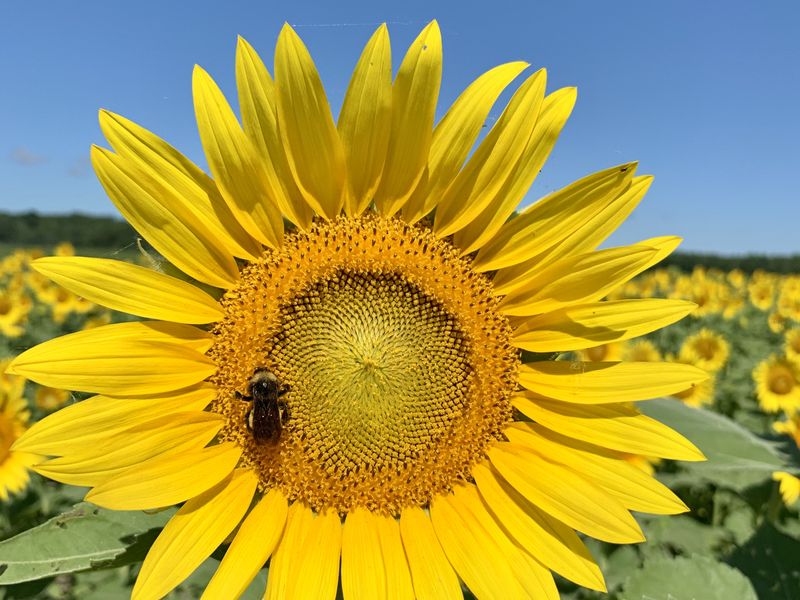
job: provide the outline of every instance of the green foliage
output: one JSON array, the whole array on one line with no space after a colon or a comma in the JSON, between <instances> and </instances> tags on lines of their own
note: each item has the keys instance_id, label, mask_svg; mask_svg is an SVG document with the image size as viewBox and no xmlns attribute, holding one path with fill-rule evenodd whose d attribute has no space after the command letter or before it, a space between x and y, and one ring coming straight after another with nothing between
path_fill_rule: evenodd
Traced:
<instances>
[{"instance_id":1,"label":"green foliage","mask_svg":"<svg viewBox=\"0 0 800 600\"><path fill-rule=\"evenodd\" d=\"M0 585L17 584L62 574L91 569L111 568L142 561L156 534L176 511L170 509L153 514L136 511L127 512L102 509L87 503L79 503L67 512L51 519L42 525L28 530L0 543Z\"/></svg>"},{"instance_id":2,"label":"green foliage","mask_svg":"<svg viewBox=\"0 0 800 600\"><path fill-rule=\"evenodd\" d=\"M51 246L67 240L76 246L96 248L118 248L129 245L136 240L137 234L128 223L117 218L93 216L76 213L56 216L41 215L35 212L16 214L0 212L0 243L19 246Z\"/></svg>"},{"instance_id":3,"label":"green foliage","mask_svg":"<svg viewBox=\"0 0 800 600\"><path fill-rule=\"evenodd\" d=\"M738 569L704 556L692 556L690 557L654 557L645 561L643 568L634 572L626 581L619 600L759 600L750 582Z\"/></svg>"},{"instance_id":4,"label":"green foliage","mask_svg":"<svg viewBox=\"0 0 800 600\"><path fill-rule=\"evenodd\" d=\"M681 476L671 478L688 484L706 481L722 486L742 490L770 478L773 471L787 469L786 458L779 450L777 444L759 437L730 419L708 410L689 407L677 400L663 399L639 403L643 413L668 425L688 438L705 454L707 462L683 463Z\"/></svg>"}]
</instances>

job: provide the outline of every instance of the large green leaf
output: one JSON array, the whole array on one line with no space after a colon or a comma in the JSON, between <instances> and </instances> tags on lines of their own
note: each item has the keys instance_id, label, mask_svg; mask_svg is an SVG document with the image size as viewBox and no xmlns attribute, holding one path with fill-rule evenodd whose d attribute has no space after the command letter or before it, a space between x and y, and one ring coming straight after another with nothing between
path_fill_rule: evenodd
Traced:
<instances>
[{"instance_id":1,"label":"large green leaf","mask_svg":"<svg viewBox=\"0 0 800 600\"><path fill-rule=\"evenodd\" d=\"M51 519L42 525L26 531L0 543L0 585L8 585L94 568L114 567L141 561L157 531L162 528L174 513L175 509L169 509L152 514L136 511L113 511L99 508L88 503L79 503L67 512Z\"/></svg>"},{"instance_id":2,"label":"large green leaf","mask_svg":"<svg viewBox=\"0 0 800 600\"><path fill-rule=\"evenodd\" d=\"M692 557L654 557L646 560L642 568L629 576L619 597L623 600L758 600L752 584L739 570L711 558L700 556Z\"/></svg>"},{"instance_id":3,"label":"large green leaf","mask_svg":"<svg viewBox=\"0 0 800 600\"><path fill-rule=\"evenodd\" d=\"M759 437L733 421L721 415L702 409L692 408L675 399L660 399L639 403L640 410L645 414L664 423L684 435L702 450L707 457L707 462L689 463L680 463L684 469L699 480L709 481L721 486L736 489L742 489L769 479L774 471L787 469L786 458L774 443Z\"/></svg>"}]
</instances>

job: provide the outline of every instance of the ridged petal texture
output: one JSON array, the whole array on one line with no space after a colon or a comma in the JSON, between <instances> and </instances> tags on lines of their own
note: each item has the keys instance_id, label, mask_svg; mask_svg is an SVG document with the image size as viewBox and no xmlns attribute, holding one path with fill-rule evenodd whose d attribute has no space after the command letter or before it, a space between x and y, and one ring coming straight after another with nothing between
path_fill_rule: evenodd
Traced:
<instances>
[{"instance_id":1,"label":"ridged petal texture","mask_svg":"<svg viewBox=\"0 0 800 600\"><path fill-rule=\"evenodd\" d=\"M265 599L336 599L340 584L344 599L462 599L462 582L479 598L559 598L552 572L590 590L607 591L602 573L577 531L609 543L637 543L644 537L631 511L670 514L686 511L684 503L661 483L629 462L633 456L695 461L705 458L689 440L639 411L634 402L682 392L708 378L697 367L675 363L552 360L556 355L643 336L685 317L696 305L682 300L608 298L633 278L670 254L681 241L675 236L656 237L623 247L600 247L640 202L653 181L631 161L590 174L517 212L565 126L577 98L575 87L548 92L546 70L527 71L527 62L505 63L477 77L435 124L442 71L442 34L434 20L412 41L393 78L392 51L386 24L375 29L357 61L336 122L312 56L293 28L284 24L275 48L274 79L254 48L240 37L235 55L239 118L209 74L196 66L192 82L195 116L210 176L152 132L118 115L101 110L99 124L112 149L92 148L92 163L111 200L156 253L149 268L103 258L55 257L36 260L32 268L83 299L152 321L124 322L63 336L22 352L5 371L47 386L99 394L72 404L32 425L11 447L34 458L30 468L58 482L91 487L86 500L114 510L148 510L183 504L150 549L132 592L135 599L165 597L222 544L224 555L202 598L237 598L269 562ZM399 218L427 239L423 248L398 250L397 272L438 243L486 290L474 315L491 303L512 347L550 359L515 365L504 402L521 420L497 424L496 437L474 451L471 475L446 484L427 501L342 509L287 491L272 472L263 477L252 447L234 433L242 418L218 408L236 394L219 382L226 376L215 342L252 270L267 265L300 236L367 215L375 219ZM291 257L301 272L307 257L302 249ZM280 289L285 272L266 273ZM329 246L330 257L341 257L343 244ZM502 94L510 98L505 107L494 107Z\"/></svg>"},{"instance_id":2,"label":"ridged petal texture","mask_svg":"<svg viewBox=\"0 0 800 600\"><path fill-rule=\"evenodd\" d=\"M157 321L113 324L64 336L38 345L18 356L7 369L7 373L21 375L50 387L91 392L116 396L131 394L142 395L173 391L202 381L215 372L216 368L211 360L203 354L212 344L210 334L191 326Z\"/></svg>"}]
</instances>

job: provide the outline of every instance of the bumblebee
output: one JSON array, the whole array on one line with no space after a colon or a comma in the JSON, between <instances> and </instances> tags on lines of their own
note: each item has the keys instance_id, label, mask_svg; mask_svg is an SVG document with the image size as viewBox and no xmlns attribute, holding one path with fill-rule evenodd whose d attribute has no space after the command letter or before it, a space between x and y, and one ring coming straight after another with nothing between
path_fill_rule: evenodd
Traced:
<instances>
[{"instance_id":1,"label":"bumblebee","mask_svg":"<svg viewBox=\"0 0 800 600\"><path fill-rule=\"evenodd\" d=\"M248 384L248 396L236 392L237 397L241 400L252 402L252 406L245 416L245 422L257 443L275 445L279 441L282 430L289 418L288 406L285 401L281 399L290 389L288 385L282 384L274 374L265 368L260 367L256 369Z\"/></svg>"}]
</instances>

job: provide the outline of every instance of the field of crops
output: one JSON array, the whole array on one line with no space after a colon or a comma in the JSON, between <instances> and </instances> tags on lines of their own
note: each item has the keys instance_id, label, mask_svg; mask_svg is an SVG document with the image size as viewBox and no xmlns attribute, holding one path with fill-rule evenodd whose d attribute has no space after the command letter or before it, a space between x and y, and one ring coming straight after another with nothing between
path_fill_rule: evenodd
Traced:
<instances>
[{"instance_id":1,"label":"field of crops","mask_svg":"<svg viewBox=\"0 0 800 600\"><path fill-rule=\"evenodd\" d=\"M788 599L800 597L800 478L800 414L800 277L762 272L723 271L698 267L688 274L670 268L649 271L627 284L613 299L658 297L688 299L699 305L694 313L680 322L642 338L590 348L565 359L599 361L676 361L700 366L710 374L708 381L669 399L641 402L640 409L683 433L707 454L707 463L660 462L631 454L630 463L657 474L692 510L684 515L639 517L648 541L639 545L618 546L585 540L602 567L611 598ZM10 450L12 443L26 429L55 410L82 400L83 396L43 386L3 373L10 359L31 346L60 335L130 319L77 296L48 281L30 266L45 250L10 250L0 261L0 541L0 598L120 598L128 596L143 555L174 509L149 514L108 511L80 503L87 489L47 480L30 469L41 457ZM198 598L219 561L213 556L171 594L176 598ZM559 580L562 597L576 599L605 597ZM267 574L262 571L244 597L257 597ZM69 256L75 250L66 243L45 252ZM83 519L91 511L103 518Z\"/></svg>"}]
</instances>

